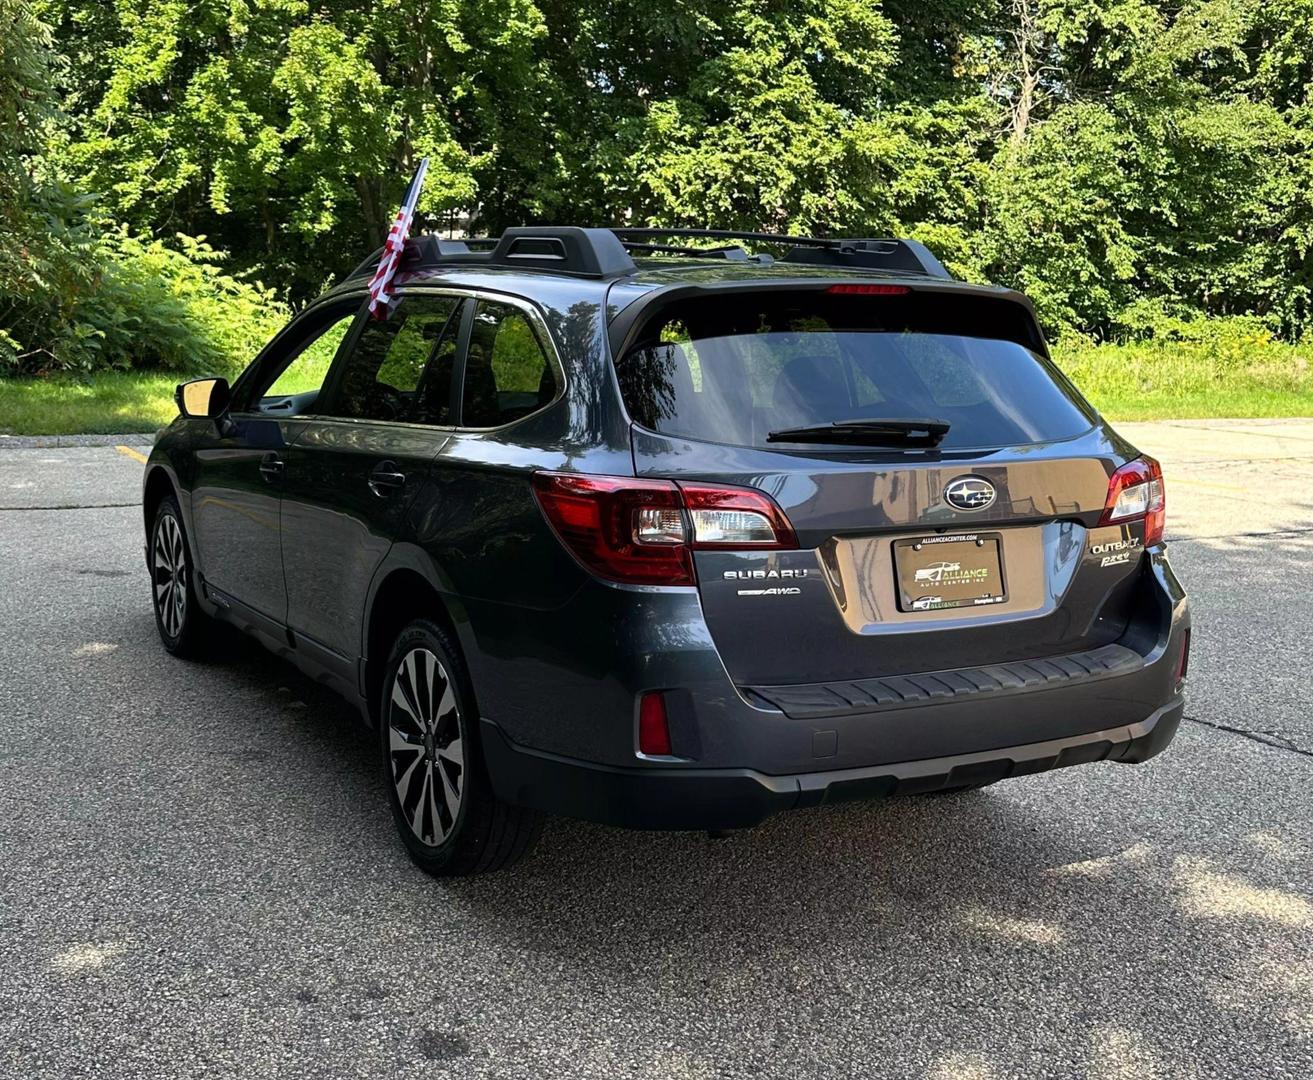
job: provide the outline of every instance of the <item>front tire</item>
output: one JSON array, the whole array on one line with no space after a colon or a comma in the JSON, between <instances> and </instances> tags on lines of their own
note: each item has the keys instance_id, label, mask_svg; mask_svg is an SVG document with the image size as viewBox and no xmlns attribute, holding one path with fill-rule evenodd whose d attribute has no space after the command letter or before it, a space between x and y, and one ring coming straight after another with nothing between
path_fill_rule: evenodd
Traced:
<instances>
[{"instance_id":1,"label":"front tire","mask_svg":"<svg viewBox=\"0 0 1313 1080\"><path fill-rule=\"evenodd\" d=\"M472 689L460 654L443 629L431 620L419 619L409 624L396 639L385 670L379 710L385 784L396 828L414 863L435 876L457 876L493 871L512 864L528 853L542 829L543 814L500 802L493 793L479 753Z\"/></svg>"},{"instance_id":2,"label":"front tire","mask_svg":"<svg viewBox=\"0 0 1313 1080\"><path fill-rule=\"evenodd\" d=\"M196 595L193 566L179 504L171 493L160 500L156 509L151 535L148 563L152 586L152 599L157 628L162 643L167 651L179 657L194 658L204 652L212 621L201 609Z\"/></svg>"}]
</instances>

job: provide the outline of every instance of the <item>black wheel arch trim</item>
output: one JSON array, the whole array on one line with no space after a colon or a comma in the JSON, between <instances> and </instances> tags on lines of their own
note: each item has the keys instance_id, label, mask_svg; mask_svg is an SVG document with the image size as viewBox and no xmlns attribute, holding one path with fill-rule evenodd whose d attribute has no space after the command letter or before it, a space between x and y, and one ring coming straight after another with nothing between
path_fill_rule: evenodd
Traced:
<instances>
[{"instance_id":1,"label":"black wheel arch trim","mask_svg":"<svg viewBox=\"0 0 1313 1080\"><path fill-rule=\"evenodd\" d=\"M425 582L442 603L443 610L429 615L440 623L447 622L453 632L458 646L465 654L474 645L470 636L468 614L450 579L436 560L420 545L407 541L395 542L375 570L366 595L359 646L358 679L360 695L367 700L369 696L369 669L374 663L387 661L386 651L377 656L370 656L370 637L379 595L388 581L398 572L412 572Z\"/></svg>"}]
</instances>

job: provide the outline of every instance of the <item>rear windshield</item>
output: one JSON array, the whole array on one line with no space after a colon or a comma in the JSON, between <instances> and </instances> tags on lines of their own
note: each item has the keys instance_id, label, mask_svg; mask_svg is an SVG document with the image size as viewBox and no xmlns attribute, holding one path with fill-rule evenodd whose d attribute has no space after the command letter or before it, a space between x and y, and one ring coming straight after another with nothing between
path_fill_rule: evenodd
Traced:
<instances>
[{"instance_id":1,"label":"rear windshield","mask_svg":"<svg viewBox=\"0 0 1313 1080\"><path fill-rule=\"evenodd\" d=\"M935 297L933 310L926 311L927 298L834 296L816 292L697 299L664 309L644 327L641 341L616 364L629 414L638 424L661 433L730 444L788 450L792 444L767 438L771 432L853 419L937 419L952 425L940 445L944 449L1018 445L1069 438L1089 429L1095 415L1048 362L1019 343L988 336L988 322L977 314L955 319L956 297Z\"/></svg>"}]
</instances>

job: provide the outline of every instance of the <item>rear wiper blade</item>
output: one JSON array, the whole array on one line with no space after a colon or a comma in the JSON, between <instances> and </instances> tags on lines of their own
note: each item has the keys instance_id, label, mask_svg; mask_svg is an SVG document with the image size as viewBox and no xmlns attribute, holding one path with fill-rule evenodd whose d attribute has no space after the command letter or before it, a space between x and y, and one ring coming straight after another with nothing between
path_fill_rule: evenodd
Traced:
<instances>
[{"instance_id":1,"label":"rear wiper blade","mask_svg":"<svg viewBox=\"0 0 1313 1080\"><path fill-rule=\"evenodd\" d=\"M827 423L772 431L767 434L767 442L851 443L852 444L882 446L929 447L938 445L950 429L949 422L931 418L858 418Z\"/></svg>"}]
</instances>

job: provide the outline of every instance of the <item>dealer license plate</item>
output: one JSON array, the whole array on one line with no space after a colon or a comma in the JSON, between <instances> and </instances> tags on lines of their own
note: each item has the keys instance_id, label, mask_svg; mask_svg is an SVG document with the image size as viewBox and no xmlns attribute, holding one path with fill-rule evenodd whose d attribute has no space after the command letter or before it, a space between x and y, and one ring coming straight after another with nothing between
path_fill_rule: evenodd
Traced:
<instances>
[{"instance_id":1,"label":"dealer license plate","mask_svg":"<svg viewBox=\"0 0 1313 1080\"><path fill-rule=\"evenodd\" d=\"M907 612L939 610L1000 604L1006 601L1007 595L1002 569L1001 538L998 534L968 533L905 539L894 542L894 557L900 610Z\"/></svg>"}]
</instances>

